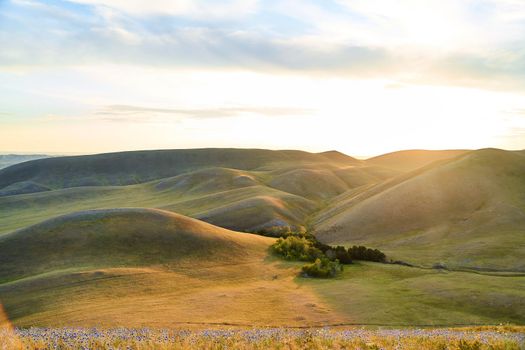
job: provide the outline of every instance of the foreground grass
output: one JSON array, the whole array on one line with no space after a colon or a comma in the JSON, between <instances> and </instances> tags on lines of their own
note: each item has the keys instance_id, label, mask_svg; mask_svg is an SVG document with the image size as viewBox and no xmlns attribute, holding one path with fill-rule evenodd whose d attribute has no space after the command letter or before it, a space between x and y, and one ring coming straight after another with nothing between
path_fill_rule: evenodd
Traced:
<instances>
[{"instance_id":1,"label":"foreground grass","mask_svg":"<svg viewBox=\"0 0 525 350\"><path fill-rule=\"evenodd\" d=\"M296 277L301 264L260 256L241 265L209 263L192 260L168 267L92 269L56 272L0 284L0 302L4 305L9 320L17 327L115 327L138 328L144 327L169 328L186 327L186 324L249 325L264 327L359 325L434 327L455 327L461 325L487 325L503 323L525 324L525 277L497 277L464 272L446 272L375 263L358 263L346 266L343 275L334 279L317 279Z\"/></svg>"},{"instance_id":2,"label":"foreground grass","mask_svg":"<svg viewBox=\"0 0 525 350\"><path fill-rule=\"evenodd\" d=\"M311 288L320 299L342 314L346 316L349 323L376 325L403 326L420 326L449 327L462 325L512 323L525 324L525 277L489 276L472 273L421 269L394 265L360 262L346 266L341 277L328 280L296 279L297 283L303 287Z\"/></svg>"},{"instance_id":3,"label":"foreground grass","mask_svg":"<svg viewBox=\"0 0 525 350\"><path fill-rule=\"evenodd\" d=\"M7 330L0 330L0 349L164 349L374 349L425 349L456 350L482 349L501 350L525 349L525 335L522 328L497 327L493 329L438 329L424 330L420 329L386 330L347 329L343 330L327 329L317 329L297 330L285 328L210 330L189 331L184 330L120 329L106 329L64 328L58 329L38 328Z\"/></svg>"}]
</instances>

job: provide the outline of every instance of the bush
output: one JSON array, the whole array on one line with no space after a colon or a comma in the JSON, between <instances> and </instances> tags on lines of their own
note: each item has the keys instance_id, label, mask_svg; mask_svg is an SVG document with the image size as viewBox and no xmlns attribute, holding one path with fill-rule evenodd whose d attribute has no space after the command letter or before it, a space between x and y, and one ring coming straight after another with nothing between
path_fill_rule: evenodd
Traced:
<instances>
[{"instance_id":1,"label":"bush","mask_svg":"<svg viewBox=\"0 0 525 350\"><path fill-rule=\"evenodd\" d=\"M285 238L279 238L271 247L272 251L276 254L288 260L311 261L315 261L316 258L322 257L323 253L318 249L313 246L312 242L303 237L289 236Z\"/></svg>"},{"instance_id":2,"label":"bush","mask_svg":"<svg viewBox=\"0 0 525 350\"><path fill-rule=\"evenodd\" d=\"M338 260L331 261L327 258L323 257L321 258L317 258L313 263L305 265L302 268L303 274L309 277L328 278L334 277L343 271L343 265L340 264Z\"/></svg>"}]
</instances>

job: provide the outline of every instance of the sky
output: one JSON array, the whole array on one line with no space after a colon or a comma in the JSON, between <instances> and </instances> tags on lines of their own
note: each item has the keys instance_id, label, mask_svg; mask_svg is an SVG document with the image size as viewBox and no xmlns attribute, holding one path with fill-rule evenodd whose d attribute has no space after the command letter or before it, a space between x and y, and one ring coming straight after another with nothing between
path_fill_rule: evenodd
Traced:
<instances>
[{"instance_id":1,"label":"sky","mask_svg":"<svg viewBox=\"0 0 525 350\"><path fill-rule=\"evenodd\" d=\"M0 152L73 154L145 149L223 147L285 149L299 149L316 152L336 149L347 154L364 157L404 149L447 149L495 147L509 149L525 149L525 1L517 0L183 0L0 0Z\"/></svg>"}]
</instances>

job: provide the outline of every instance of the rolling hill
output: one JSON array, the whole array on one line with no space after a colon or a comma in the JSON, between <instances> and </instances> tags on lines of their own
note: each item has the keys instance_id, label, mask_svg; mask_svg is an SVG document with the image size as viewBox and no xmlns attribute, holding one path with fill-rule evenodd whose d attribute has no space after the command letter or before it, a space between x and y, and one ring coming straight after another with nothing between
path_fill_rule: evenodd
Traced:
<instances>
[{"instance_id":1,"label":"rolling hill","mask_svg":"<svg viewBox=\"0 0 525 350\"><path fill-rule=\"evenodd\" d=\"M218 167L230 168L242 170L269 170L284 164L288 166L304 164L358 164L359 161L348 156L335 158L326 155L297 151L276 151L253 149L181 149L177 150L139 151L68 157L60 157L31 161L0 170L0 190L18 183L25 183L29 182L53 189L84 186L129 185L179 175L183 173L203 168Z\"/></svg>"},{"instance_id":2,"label":"rolling hill","mask_svg":"<svg viewBox=\"0 0 525 350\"><path fill-rule=\"evenodd\" d=\"M385 154L375 157L367 159L366 163L391 169L403 172L412 171L437 161L454 158L470 151L467 150L405 150Z\"/></svg>"},{"instance_id":3,"label":"rolling hill","mask_svg":"<svg viewBox=\"0 0 525 350\"><path fill-rule=\"evenodd\" d=\"M60 216L0 237L0 281L36 275L65 268L72 269L148 266L153 265L168 265L191 259L219 261L223 264L241 262L244 257L263 252L272 240L260 236L238 233L207 224L203 222L170 212L154 209L136 209L129 208L86 211Z\"/></svg>"},{"instance_id":4,"label":"rolling hill","mask_svg":"<svg viewBox=\"0 0 525 350\"><path fill-rule=\"evenodd\" d=\"M107 209L117 207L149 207L174 211L231 229L242 231L257 231L281 228L304 230L307 219L314 211L334 197L354 187L369 183L377 183L397 173L393 171L365 165L351 157L335 152L318 154L296 151L278 151L223 149L147 151L73 157L59 157L20 164L0 171L0 234L24 227L55 216L88 209Z\"/></svg>"},{"instance_id":5,"label":"rolling hill","mask_svg":"<svg viewBox=\"0 0 525 350\"><path fill-rule=\"evenodd\" d=\"M524 265L525 153L488 149L433 159L417 157L398 167L358 160L335 151L316 154L296 151L214 149L129 152L81 157L62 157L28 162L0 170L0 299L10 320L17 326L41 326L164 327L230 325L259 326L315 326L341 324L420 325L489 324L504 322L525 322ZM332 243L363 244L384 250L392 258L411 262L424 268L359 262L346 268L342 277L331 280L303 279L296 274L302 263L286 262L269 255L268 247L274 239L238 232L282 229L305 230L313 225L320 240ZM450 269L427 269L437 263Z\"/></svg>"},{"instance_id":6,"label":"rolling hill","mask_svg":"<svg viewBox=\"0 0 525 350\"><path fill-rule=\"evenodd\" d=\"M297 268L282 266L268 257L268 248L274 239L231 231L174 213L154 209L128 208L79 212L54 218L4 236L0 240L0 296L10 320L19 325L98 325L148 327L173 325L188 322L242 322L294 324L304 321L311 322L328 321L323 303L311 292L298 290L293 282Z\"/></svg>"},{"instance_id":7,"label":"rolling hill","mask_svg":"<svg viewBox=\"0 0 525 350\"><path fill-rule=\"evenodd\" d=\"M129 208L79 212L57 217L3 236L0 240L0 298L10 322L20 327L38 326L49 327L163 327L264 326L315 326L347 324L415 325L510 322L523 322L525 277L491 276L461 272L443 272L392 265L361 263L349 266L342 277L334 280L303 279L296 275L301 263L285 262L269 255L268 247L274 239L226 230L191 218L160 210Z\"/></svg>"},{"instance_id":8,"label":"rolling hill","mask_svg":"<svg viewBox=\"0 0 525 350\"><path fill-rule=\"evenodd\" d=\"M525 153L521 151L506 151L494 149L484 149L465 154L455 158L438 162L360 191L348 193L335 200L335 204L320 213L316 219L317 237L326 242L334 243L371 245L384 250L393 258L426 265L441 264L456 268L487 269L525 271L523 260L525 254Z\"/></svg>"}]
</instances>

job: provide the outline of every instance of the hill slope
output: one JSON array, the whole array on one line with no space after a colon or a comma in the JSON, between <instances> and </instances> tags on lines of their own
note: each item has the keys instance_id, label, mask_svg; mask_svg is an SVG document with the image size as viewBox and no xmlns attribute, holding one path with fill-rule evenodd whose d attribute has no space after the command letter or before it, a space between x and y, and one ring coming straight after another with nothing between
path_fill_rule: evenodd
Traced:
<instances>
[{"instance_id":1,"label":"hill slope","mask_svg":"<svg viewBox=\"0 0 525 350\"><path fill-rule=\"evenodd\" d=\"M82 187L28 194L0 197L0 235L56 216L78 211L93 209L106 209L120 207L143 207L158 208L173 211L214 223L226 228L244 231L255 231L274 226L301 228L305 219L318 206L314 202L305 198L272 188L264 184L257 174L222 168L212 168L183 174L172 178L157 180L143 184L123 186Z\"/></svg>"},{"instance_id":2,"label":"hill slope","mask_svg":"<svg viewBox=\"0 0 525 350\"><path fill-rule=\"evenodd\" d=\"M409 213L411 200L419 202L424 189L460 183L448 191L438 188L426 197L429 201L464 190L467 199L453 209L463 214L474 207L469 203L478 201L475 190L463 184L479 176L497 187L493 188L482 181L473 183L489 190L487 205L480 210L493 210L501 202L507 205L488 218L501 218L520 228L519 216L510 215L509 205L516 207L523 203L522 158L525 154L488 150L480 159L473 158L462 166L450 161L383 181L384 169L372 166L325 163L271 163L255 171L220 167L192 169L178 175L135 185L78 187L0 197L0 285L1 300L10 320L17 326L179 327L239 324L249 326L315 326L345 323L367 323L393 325L524 322L524 275L508 276L411 268L395 265L358 263L347 267L342 277L331 280L305 279L296 276L302 263L288 262L271 257L267 251L272 239L231 231L167 211L178 211L225 226L240 225L256 227L281 221L303 223L320 204L329 204L319 217L324 222L337 221L362 204L371 201L402 186L409 185L408 197L398 196L401 208ZM474 256L484 263L521 262L523 241L514 231L479 236L473 231L461 231L444 240L430 214L418 213L410 219L389 222L390 226L410 227L412 220L420 220L431 227L423 237L409 241L420 232L378 234L378 242L384 243L388 253L407 260L433 263L444 252L453 252L453 259ZM448 223L447 211L433 203L427 210L436 210L437 220ZM294 168L299 168L297 181L286 181ZM368 216L365 221L370 224L388 217ZM280 179L281 190L269 186L276 177ZM410 184L421 176L430 176L418 186ZM480 237L482 250L469 251ZM167 210L131 208L109 209L121 206L159 208ZM444 166L450 167L434 175L428 175ZM326 238L341 232L327 230ZM331 196L322 198L324 187ZM395 200L384 204L396 208ZM390 209L380 207L383 216ZM433 243L421 245L421 238ZM323 181L334 176L341 180ZM382 231L371 230L370 237Z\"/></svg>"},{"instance_id":3,"label":"hill slope","mask_svg":"<svg viewBox=\"0 0 525 350\"><path fill-rule=\"evenodd\" d=\"M189 259L197 259L218 261L222 263L237 262L257 251L260 255L272 241L263 237L229 231L212 225L167 211L148 209L134 209L130 208L88 211L61 216L0 237L0 280L30 276L65 268L95 268L142 266L173 263Z\"/></svg>"},{"instance_id":4,"label":"hill slope","mask_svg":"<svg viewBox=\"0 0 525 350\"><path fill-rule=\"evenodd\" d=\"M470 151L467 150L405 150L403 151L393 152L367 159L366 163L396 170L404 172L414 170L430 164L437 161L449 159L457 157Z\"/></svg>"},{"instance_id":5,"label":"hill slope","mask_svg":"<svg viewBox=\"0 0 525 350\"><path fill-rule=\"evenodd\" d=\"M81 212L55 218L4 236L0 240L0 294L9 319L19 326L40 325L93 326L164 327L193 322L227 322L257 324L297 325L303 322L310 324L341 320L337 315L328 316L326 306L311 291L298 289L294 282L297 272L297 266L283 266L268 256L268 248L274 239L226 230L206 223L166 211L147 209L113 209Z\"/></svg>"},{"instance_id":6,"label":"hill slope","mask_svg":"<svg viewBox=\"0 0 525 350\"><path fill-rule=\"evenodd\" d=\"M454 267L485 268L509 270L525 270L525 184L525 152L514 152L491 149L486 149L472 152L461 157L433 165L354 194L319 214L316 226L318 237L325 242L353 244L361 243L381 248L394 258L430 265L441 262Z\"/></svg>"},{"instance_id":7,"label":"hill slope","mask_svg":"<svg viewBox=\"0 0 525 350\"><path fill-rule=\"evenodd\" d=\"M308 164L315 163L322 164L343 162L348 165L360 162L350 157L333 160L332 157L300 151L275 151L255 149L181 149L175 150L141 151L102 154L85 156L49 158L22 163L0 170L0 190L17 183L30 182L54 189L83 186L118 185L134 184L179 175L185 172L211 167L221 167L245 170L268 169L280 164Z\"/></svg>"},{"instance_id":8,"label":"hill slope","mask_svg":"<svg viewBox=\"0 0 525 350\"><path fill-rule=\"evenodd\" d=\"M73 157L62 157L20 164L0 171L0 197L0 235L56 216L83 210L122 207L146 207L170 210L238 231L261 231L275 227L303 230L308 216L330 199L352 188L379 182L397 173L391 170L367 166L351 157L335 152L317 154L298 151L282 151L227 149L198 149L190 150L143 151Z\"/></svg>"}]
</instances>

